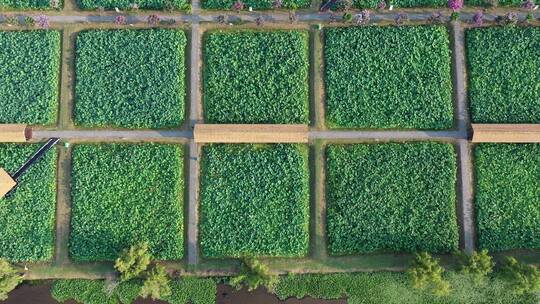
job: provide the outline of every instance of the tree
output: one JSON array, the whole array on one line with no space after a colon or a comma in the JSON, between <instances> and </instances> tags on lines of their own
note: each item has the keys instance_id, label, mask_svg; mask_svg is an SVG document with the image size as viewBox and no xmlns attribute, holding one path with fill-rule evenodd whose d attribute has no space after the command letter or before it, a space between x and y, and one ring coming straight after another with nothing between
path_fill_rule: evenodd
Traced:
<instances>
[{"instance_id":1,"label":"tree","mask_svg":"<svg viewBox=\"0 0 540 304\"><path fill-rule=\"evenodd\" d=\"M168 276L164 267L160 265L156 265L146 274L146 278L140 291L140 297L146 298L149 296L154 300L160 299L167 296L171 295L171 290L169 284L169 280Z\"/></svg>"},{"instance_id":2,"label":"tree","mask_svg":"<svg viewBox=\"0 0 540 304\"><path fill-rule=\"evenodd\" d=\"M461 272L471 275L475 283L481 283L485 278L488 275L492 272L495 264L492 258L489 254L485 249L479 252L474 251L471 255L464 254L461 256L460 267Z\"/></svg>"},{"instance_id":3,"label":"tree","mask_svg":"<svg viewBox=\"0 0 540 304\"><path fill-rule=\"evenodd\" d=\"M8 293L17 287L23 280L23 276L15 269L12 266L9 262L4 259L0 259L0 301L8 299Z\"/></svg>"},{"instance_id":4,"label":"tree","mask_svg":"<svg viewBox=\"0 0 540 304\"><path fill-rule=\"evenodd\" d=\"M414 288L425 290L429 290L438 296L444 296L449 294L450 290L450 284L448 281L444 280L442 276L445 270L439 265L439 261L426 252L422 252L417 254L416 254L411 266L407 272L410 276L412 280Z\"/></svg>"},{"instance_id":5,"label":"tree","mask_svg":"<svg viewBox=\"0 0 540 304\"><path fill-rule=\"evenodd\" d=\"M271 273L268 267L255 258L249 257L244 257L242 261L241 271L238 275L233 277L229 280L229 284L239 290L243 287L247 287L250 292L260 286L265 286L268 291L272 291L276 284L278 279L278 276Z\"/></svg>"},{"instance_id":6,"label":"tree","mask_svg":"<svg viewBox=\"0 0 540 304\"><path fill-rule=\"evenodd\" d=\"M514 257L506 257L506 262L502 269L503 271L503 276L509 284L515 293L520 294L539 292L540 290L540 270L536 266L518 262Z\"/></svg>"},{"instance_id":7,"label":"tree","mask_svg":"<svg viewBox=\"0 0 540 304\"><path fill-rule=\"evenodd\" d=\"M121 275L121 280L126 281L140 276L148 267L151 261L151 256L148 250L148 242L143 242L132 246L128 249L124 249L115 263L115 268Z\"/></svg>"}]
</instances>

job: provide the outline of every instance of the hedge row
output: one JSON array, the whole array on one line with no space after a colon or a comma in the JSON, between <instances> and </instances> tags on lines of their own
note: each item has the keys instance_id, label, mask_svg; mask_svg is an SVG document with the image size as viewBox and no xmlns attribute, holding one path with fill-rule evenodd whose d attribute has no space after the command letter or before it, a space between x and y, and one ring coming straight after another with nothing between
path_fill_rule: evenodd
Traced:
<instances>
[{"instance_id":1,"label":"hedge row","mask_svg":"<svg viewBox=\"0 0 540 304\"><path fill-rule=\"evenodd\" d=\"M52 124L56 122L58 102L59 72L60 66L60 31L51 31L35 30L33 31L0 31L0 82L1 86L0 95L0 123Z\"/></svg>"},{"instance_id":2,"label":"hedge row","mask_svg":"<svg viewBox=\"0 0 540 304\"><path fill-rule=\"evenodd\" d=\"M452 85L451 81L449 39L446 28L442 26L424 26L374 27L354 27L332 28L325 30L325 71L327 114L327 122L331 128L385 128L444 129L452 127L453 119Z\"/></svg>"},{"instance_id":3,"label":"hedge row","mask_svg":"<svg viewBox=\"0 0 540 304\"><path fill-rule=\"evenodd\" d=\"M482 144L475 149L476 193L475 207L477 215L478 239L479 247L495 251L514 249L540 249L540 144Z\"/></svg>"},{"instance_id":4,"label":"hedge row","mask_svg":"<svg viewBox=\"0 0 540 304\"><path fill-rule=\"evenodd\" d=\"M433 252L450 252L458 248L459 238L455 207L456 201L455 187L456 177L456 154L451 144L431 143L417 143L397 144L382 144L330 145L327 149L327 229L330 254L337 255L386 251L402 251L411 252L422 250Z\"/></svg>"},{"instance_id":5,"label":"hedge row","mask_svg":"<svg viewBox=\"0 0 540 304\"><path fill-rule=\"evenodd\" d=\"M177 145L157 144L84 144L73 147L71 231L70 242L70 254L73 259L79 261L112 260L116 258L121 250L141 241L149 241L150 251L156 259L165 260L181 259L183 251L183 148Z\"/></svg>"},{"instance_id":6,"label":"hedge row","mask_svg":"<svg viewBox=\"0 0 540 304\"><path fill-rule=\"evenodd\" d=\"M347 303L352 304L479 304L533 304L537 303L537 297L533 294L518 295L508 291L508 286L498 274L490 278L483 284L475 284L469 277L449 271L446 276L452 287L450 295L443 297L436 296L429 292L416 290L411 286L410 279L406 274L393 272L324 274L296 275L285 276L280 279L275 289L277 296L283 300L290 297L303 298L307 296L322 299L340 299L347 298Z\"/></svg>"},{"instance_id":7,"label":"hedge row","mask_svg":"<svg viewBox=\"0 0 540 304\"><path fill-rule=\"evenodd\" d=\"M185 33L179 30L149 29L145 30L90 30L79 33L77 40L76 80L75 123L88 127L158 128L179 127L184 119L185 88L184 79L185 70L184 57L186 42Z\"/></svg>"},{"instance_id":8,"label":"hedge row","mask_svg":"<svg viewBox=\"0 0 540 304\"><path fill-rule=\"evenodd\" d=\"M298 145L210 145L204 146L202 151L200 203L200 244L203 255L207 257L235 257L248 254L263 256L302 256L307 254L309 234L309 176L307 147Z\"/></svg>"},{"instance_id":9,"label":"hedge row","mask_svg":"<svg viewBox=\"0 0 540 304\"><path fill-rule=\"evenodd\" d=\"M154 10L167 8L168 9L186 9L186 5L190 2L186 0L140 0L136 1L130 0L77 0L79 7L83 9L96 9L98 8L113 9L117 8L122 9L130 9L134 3L138 4L139 8L144 9L154 9Z\"/></svg>"},{"instance_id":10,"label":"hedge row","mask_svg":"<svg viewBox=\"0 0 540 304\"><path fill-rule=\"evenodd\" d=\"M470 80L470 97L472 117L473 121L479 123L540 123L540 60L540 28L532 27L494 27L468 30L466 35Z\"/></svg>"},{"instance_id":11,"label":"hedge row","mask_svg":"<svg viewBox=\"0 0 540 304\"><path fill-rule=\"evenodd\" d=\"M51 259L54 251L54 235L56 196L56 151L52 150L30 168L19 180L19 186L7 197L0 199L0 257L13 261L43 261ZM0 144L0 167L11 173L15 172L40 146L35 144L24 145L18 144Z\"/></svg>"},{"instance_id":12,"label":"hedge row","mask_svg":"<svg viewBox=\"0 0 540 304\"><path fill-rule=\"evenodd\" d=\"M212 123L305 123L309 122L308 87L308 33L304 31L244 31L217 31L206 34L204 38L204 113L206 121Z\"/></svg>"},{"instance_id":13,"label":"hedge row","mask_svg":"<svg viewBox=\"0 0 540 304\"><path fill-rule=\"evenodd\" d=\"M73 300L83 304L132 304L138 297L141 286L141 282L135 281L124 282L117 285L110 293L106 281L99 280L86 280L78 279L76 280L56 280L52 286L51 291L53 298L60 302L64 302L68 300ZM159 300L172 304L215 304L217 288L216 284L212 279L206 278L185 277L185 278L170 281L170 285L172 294Z\"/></svg>"}]
</instances>

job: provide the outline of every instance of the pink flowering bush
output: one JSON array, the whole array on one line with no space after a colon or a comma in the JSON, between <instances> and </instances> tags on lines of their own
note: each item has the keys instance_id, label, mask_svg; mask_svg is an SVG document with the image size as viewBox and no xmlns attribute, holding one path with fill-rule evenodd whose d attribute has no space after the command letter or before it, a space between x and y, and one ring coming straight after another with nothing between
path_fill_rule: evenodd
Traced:
<instances>
[{"instance_id":1,"label":"pink flowering bush","mask_svg":"<svg viewBox=\"0 0 540 304\"><path fill-rule=\"evenodd\" d=\"M125 16L119 15L115 17L115 19L114 23L119 26L126 24L127 18Z\"/></svg>"},{"instance_id":2,"label":"pink flowering bush","mask_svg":"<svg viewBox=\"0 0 540 304\"><path fill-rule=\"evenodd\" d=\"M475 26L482 26L484 22L484 12L482 11L477 11L473 16L473 22Z\"/></svg>"},{"instance_id":3,"label":"pink flowering bush","mask_svg":"<svg viewBox=\"0 0 540 304\"><path fill-rule=\"evenodd\" d=\"M239 11L243 9L244 9L244 3L241 1L240 0L236 1L233 5L233 9Z\"/></svg>"},{"instance_id":4,"label":"pink flowering bush","mask_svg":"<svg viewBox=\"0 0 540 304\"><path fill-rule=\"evenodd\" d=\"M463 8L463 0L448 0L448 4L449 8L453 10L453 11L457 11Z\"/></svg>"}]
</instances>

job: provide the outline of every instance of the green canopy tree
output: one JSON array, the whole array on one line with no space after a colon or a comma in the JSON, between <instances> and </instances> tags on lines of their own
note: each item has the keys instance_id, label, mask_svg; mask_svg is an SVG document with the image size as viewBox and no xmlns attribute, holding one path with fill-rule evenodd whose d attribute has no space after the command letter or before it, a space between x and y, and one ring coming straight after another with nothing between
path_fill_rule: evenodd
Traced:
<instances>
[{"instance_id":1,"label":"green canopy tree","mask_svg":"<svg viewBox=\"0 0 540 304\"><path fill-rule=\"evenodd\" d=\"M121 281L126 281L134 278L139 277L146 271L152 259L151 255L148 250L148 242L142 242L132 246L128 249L124 249L115 263L115 268L121 275Z\"/></svg>"},{"instance_id":2,"label":"green canopy tree","mask_svg":"<svg viewBox=\"0 0 540 304\"><path fill-rule=\"evenodd\" d=\"M412 280L413 287L418 289L427 290L438 296L444 296L450 294L450 283L443 279L444 268L439 265L439 260L434 258L426 252L422 252L416 254L411 266L407 272L410 276Z\"/></svg>"},{"instance_id":3,"label":"green canopy tree","mask_svg":"<svg viewBox=\"0 0 540 304\"><path fill-rule=\"evenodd\" d=\"M8 297L8 293L14 289L22 282L23 278L22 274L21 274L15 269L12 266L8 261L4 259L0 259L0 300L6 300Z\"/></svg>"},{"instance_id":4,"label":"green canopy tree","mask_svg":"<svg viewBox=\"0 0 540 304\"><path fill-rule=\"evenodd\" d=\"M170 295L171 295L171 289L169 285L169 278L167 273L164 267L160 265L156 265L146 273L146 277L140 291L140 296L146 299L149 295L153 300L161 299Z\"/></svg>"},{"instance_id":5,"label":"green canopy tree","mask_svg":"<svg viewBox=\"0 0 540 304\"><path fill-rule=\"evenodd\" d=\"M271 273L267 265L263 264L258 260L254 258L250 257L244 257L242 260L242 265L239 274L235 276L230 278L229 284L237 289L241 289L243 287L247 287L250 292L260 286L264 286L268 291L272 291L277 283L278 279L277 275Z\"/></svg>"},{"instance_id":6,"label":"green canopy tree","mask_svg":"<svg viewBox=\"0 0 540 304\"><path fill-rule=\"evenodd\" d=\"M486 249L479 252L474 251L471 255L462 254L460 261L460 271L465 274L468 274L472 276L474 282L479 283L483 282L486 277L492 272L495 265L492 257L491 257Z\"/></svg>"}]
</instances>

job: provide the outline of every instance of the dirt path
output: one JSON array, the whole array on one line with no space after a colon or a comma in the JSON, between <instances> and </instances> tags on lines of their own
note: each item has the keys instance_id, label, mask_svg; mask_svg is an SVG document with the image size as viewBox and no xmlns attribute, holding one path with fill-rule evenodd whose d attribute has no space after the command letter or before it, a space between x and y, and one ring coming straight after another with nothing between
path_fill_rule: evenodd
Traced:
<instances>
[{"instance_id":1,"label":"dirt path","mask_svg":"<svg viewBox=\"0 0 540 304\"><path fill-rule=\"evenodd\" d=\"M69 263L69 255L68 251L70 224L70 210L71 212L70 193L71 161L71 148L60 147L58 150L57 183L57 195L56 220L55 258L54 263L59 266L61 266Z\"/></svg>"},{"instance_id":2,"label":"dirt path","mask_svg":"<svg viewBox=\"0 0 540 304\"><path fill-rule=\"evenodd\" d=\"M288 11L258 11L252 12L246 11L242 11L238 13L233 11L200 11L193 6L193 11L190 15L183 12L168 13L161 11L142 11L138 13L129 12L127 20L128 24L145 23L149 14L158 14L164 18L173 19L181 23L214 22L218 22L218 16L225 16L230 20L240 20L250 22L254 22L260 16L266 23L279 22L289 22L289 18ZM28 12L28 14L43 14L48 15L50 21L57 24L74 23L113 23L117 14L113 12L97 13L94 11L47 11L45 12ZM445 19L445 22L449 20L450 11L443 7L431 9L395 9L391 11L387 10L383 12L372 11L371 16L371 23L378 23L393 22L398 14L403 12L407 13L409 21L426 21L433 13L441 12ZM333 19L341 20L341 13L337 13L333 15L329 13L323 13L313 10L299 10L297 14L299 22L327 22ZM527 13L515 8L505 8L489 9L485 12L484 19L487 21L493 21L500 15L510 12L516 12L520 20L526 19ZM479 8L466 8L461 11L459 19L465 22L471 22L473 16ZM540 14L536 11L533 15L536 20ZM1 22L4 17L0 17Z\"/></svg>"}]
</instances>

